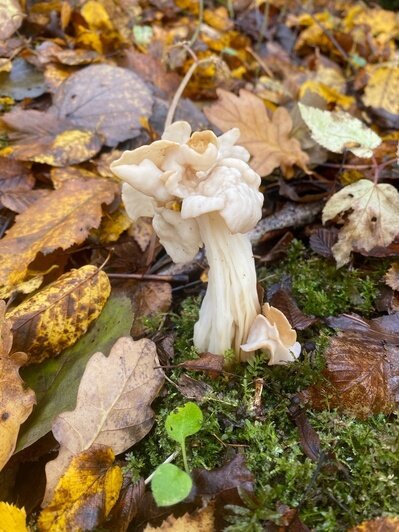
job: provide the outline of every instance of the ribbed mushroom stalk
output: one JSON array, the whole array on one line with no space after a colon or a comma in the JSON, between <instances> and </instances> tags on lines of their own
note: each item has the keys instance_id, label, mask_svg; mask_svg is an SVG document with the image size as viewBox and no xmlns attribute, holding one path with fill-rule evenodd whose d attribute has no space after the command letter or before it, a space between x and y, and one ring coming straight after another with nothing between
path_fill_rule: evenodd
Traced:
<instances>
[{"instance_id":1,"label":"ribbed mushroom stalk","mask_svg":"<svg viewBox=\"0 0 399 532\"><path fill-rule=\"evenodd\" d=\"M122 155L111 167L114 173L125 181L122 191L122 195L128 215L134 220L141 216L152 216L154 228L166 250L174 262L187 262L193 259L200 246L204 243L209 266L208 287L194 331L194 344L201 351L208 351L221 355L228 349L233 348L238 360L246 360L253 354L245 352L239 347L246 341L251 325L260 311L256 288L256 274L250 241L246 234L260 218L263 198L259 191L260 177L248 166L249 154L245 149L234 145L239 136L239 131L234 129L217 138L212 131L195 132L192 136L190 126L185 122L176 122L167 128L161 140Z\"/></svg>"}]
</instances>

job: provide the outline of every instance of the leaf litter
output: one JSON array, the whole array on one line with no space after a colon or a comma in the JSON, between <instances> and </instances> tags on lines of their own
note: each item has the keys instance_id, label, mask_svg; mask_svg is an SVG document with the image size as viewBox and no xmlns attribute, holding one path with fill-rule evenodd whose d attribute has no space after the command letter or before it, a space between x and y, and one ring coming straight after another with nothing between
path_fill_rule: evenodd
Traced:
<instances>
[{"instance_id":1,"label":"leaf litter","mask_svg":"<svg viewBox=\"0 0 399 532\"><path fill-rule=\"evenodd\" d=\"M277 0L255 4L235 1L226 7L210 2L201 8L198 2L142 2L134 6L107 0L25 3L3 0L0 4L0 291L8 306L0 325L2 377L0 431L2 439L0 525L27 531L27 522L42 529L199 529L232 530L285 528L343 530L394 527L398 509L393 476L399 474L397 453L398 421L397 267L399 233L396 174L399 114L396 95L399 76L395 60L399 32L394 1L372 6L359 2L317 1L308 6ZM158 140L174 111L175 118L190 122L194 129L240 128L239 144L249 150L251 167L262 176L263 216L251 233L262 298L284 313L297 332L303 353L294 364L270 368L259 353L247 365L225 368L222 356L194 351L192 336L207 275L203 255L184 266L169 265L149 220L129 221L121 199L119 181L108 168L122 153ZM157 507L150 489L151 474L161 466L170 470L187 464L183 482L190 478L191 494L171 506ZM190 432L185 461L168 435L168 416L185 405L188 396L204 418L200 433ZM25 497L32 489L32 471L44 477L44 462L49 469L44 510ZM114 397L121 409L104 407Z\"/></svg>"}]
</instances>

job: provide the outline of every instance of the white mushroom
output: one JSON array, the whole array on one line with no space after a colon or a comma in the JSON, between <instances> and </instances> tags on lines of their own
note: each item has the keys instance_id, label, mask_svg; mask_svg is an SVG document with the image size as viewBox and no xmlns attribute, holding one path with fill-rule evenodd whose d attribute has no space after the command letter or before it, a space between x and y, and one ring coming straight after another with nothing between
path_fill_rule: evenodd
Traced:
<instances>
[{"instance_id":1,"label":"white mushroom","mask_svg":"<svg viewBox=\"0 0 399 532\"><path fill-rule=\"evenodd\" d=\"M301 350L301 345L296 341L297 335L282 312L266 303L262 308L262 314L257 315L250 329L247 341L241 348L244 351L252 352L259 349L266 350L270 353L269 365L280 365L295 361L299 357Z\"/></svg>"},{"instance_id":2,"label":"white mushroom","mask_svg":"<svg viewBox=\"0 0 399 532\"><path fill-rule=\"evenodd\" d=\"M227 349L234 348L238 360L248 358L252 355L241 351L240 346L247 337L251 325L260 309L256 288L256 274L251 245L246 233L260 220L263 197L258 190L261 178L248 166L249 154L244 148L234 145L240 134L238 129L233 129L219 137L209 130L191 134L191 128L187 122L175 122L165 130L162 140L126 153L111 165L112 171L124 181L122 194L126 209L130 217L135 220L140 216L153 216L153 226L166 250L174 262L189 262L204 243L209 265L208 288L200 310L200 316L194 330L194 344L201 351L208 351L222 355Z\"/></svg>"}]
</instances>

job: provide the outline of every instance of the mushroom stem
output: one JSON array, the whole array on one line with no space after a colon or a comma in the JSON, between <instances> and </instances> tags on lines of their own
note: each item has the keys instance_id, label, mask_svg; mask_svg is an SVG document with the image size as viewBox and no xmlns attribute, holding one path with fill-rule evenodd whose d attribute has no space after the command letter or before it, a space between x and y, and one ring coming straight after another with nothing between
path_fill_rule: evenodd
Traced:
<instances>
[{"instance_id":1,"label":"mushroom stem","mask_svg":"<svg viewBox=\"0 0 399 532\"><path fill-rule=\"evenodd\" d=\"M197 220L201 237L204 243L209 266L208 287L200 311L199 319L194 328L194 345L201 351L223 355L227 349L234 348L238 362L252 357L252 353L243 352L240 347L246 340L251 326L260 309L256 287L256 273L251 244L247 235L239 233L232 234L221 216L217 212L199 216Z\"/></svg>"}]
</instances>

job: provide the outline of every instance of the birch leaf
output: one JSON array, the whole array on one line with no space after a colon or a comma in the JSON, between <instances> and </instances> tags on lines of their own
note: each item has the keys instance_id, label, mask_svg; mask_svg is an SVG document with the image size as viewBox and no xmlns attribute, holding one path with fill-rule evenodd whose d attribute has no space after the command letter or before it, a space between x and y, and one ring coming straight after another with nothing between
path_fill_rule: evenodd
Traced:
<instances>
[{"instance_id":1,"label":"birch leaf","mask_svg":"<svg viewBox=\"0 0 399 532\"><path fill-rule=\"evenodd\" d=\"M54 488L70 462L72 457L96 444L110 446L117 455L126 450L144 437L152 427L154 420L154 414L150 405L158 393L163 382L163 373L161 369L153 369L159 365L154 342L144 339L134 342L130 337L122 337L114 345L108 358L101 353L94 354L88 362L79 387L75 411L59 414L53 424L53 434L60 443L60 451L58 457L46 465L47 483L45 501L50 501Z\"/></svg>"},{"instance_id":2,"label":"birch leaf","mask_svg":"<svg viewBox=\"0 0 399 532\"><path fill-rule=\"evenodd\" d=\"M358 157L369 158L373 156L373 151L381 142L381 138L358 119L343 111L338 111L332 112L319 109L299 103L299 108L303 119L311 131L312 138L322 146L327 149L335 153L341 153L346 149L350 151Z\"/></svg>"},{"instance_id":3,"label":"birch leaf","mask_svg":"<svg viewBox=\"0 0 399 532\"><path fill-rule=\"evenodd\" d=\"M332 196L326 204L323 210L323 223L334 218L338 215L350 211L346 218L345 224L339 233L338 242L331 248L339 268L349 261L351 250L368 251L378 246L385 247L391 243L399 232L399 193L391 184L375 184L368 180L362 179L344 188Z\"/></svg>"}]
</instances>

